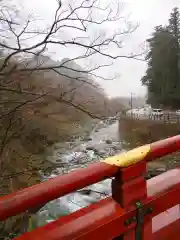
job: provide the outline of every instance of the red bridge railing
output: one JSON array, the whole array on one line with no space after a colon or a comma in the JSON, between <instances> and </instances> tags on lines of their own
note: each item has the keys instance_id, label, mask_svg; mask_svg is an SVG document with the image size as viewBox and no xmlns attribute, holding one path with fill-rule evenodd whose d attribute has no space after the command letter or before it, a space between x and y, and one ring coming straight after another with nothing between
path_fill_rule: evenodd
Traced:
<instances>
[{"instance_id":1,"label":"red bridge railing","mask_svg":"<svg viewBox=\"0 0 180 240\"><path fill-rule=\"evenodd\" d=\"M156 158L161 157L173 152L180 150L180 135L137 148L117 156L108 158L98 163L92 164L87 168L83 168L22 190L0 198L0 220L2 221L10 217L21 213L29 209L41 206L52 200L70 193L77 190L111 177L114 177L112 181L112 197L108 197L96 203L61 218L44 226L22 235L15 239L20 240L59 240L63 239L68 240L87 240L98 239L107 240L111 239L134 240L150 240L159 239L157 240L179 239L180 219L180 168L173 169L156 177L146 181L144 177L146 173L146 163Z\"/></svg>"}]
</instances>

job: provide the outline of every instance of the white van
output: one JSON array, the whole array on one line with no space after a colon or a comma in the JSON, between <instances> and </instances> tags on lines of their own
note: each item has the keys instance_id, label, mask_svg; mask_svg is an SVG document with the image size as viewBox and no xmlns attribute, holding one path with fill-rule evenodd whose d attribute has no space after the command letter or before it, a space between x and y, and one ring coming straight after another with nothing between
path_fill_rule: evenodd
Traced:
<instances>
[{"instance_id":1,"label":"white van","mask_svg":"<svg viewBox=\"0 0 180 240\"><path fill-rule=\"evenodd\" d=\"M161 109L152 109L152 116L163 116L163 110Z\"/></svg>"}]
</instances>

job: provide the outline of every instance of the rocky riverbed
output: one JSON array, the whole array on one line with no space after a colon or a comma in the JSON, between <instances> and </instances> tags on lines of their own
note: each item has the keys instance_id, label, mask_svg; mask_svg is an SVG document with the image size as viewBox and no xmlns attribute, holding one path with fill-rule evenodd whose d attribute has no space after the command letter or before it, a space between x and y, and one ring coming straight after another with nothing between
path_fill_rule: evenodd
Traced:
<instances>
[{"instance_id":1,"label":"rocky riverbed","mask_svg":"<svg viewBox=\"0 0 180 240\"><path fill-rule=\"evenodd\" d=\"M56 165L56 169L49 174L43 176L44 182L50 178L58 176L76 169L77 168L84 167L93 162L98 161L103 158L117 154L121 152L125 151L124 146L128 147L128 143L123 141L119 135L118 126L118 122L99 122L96 126L88 138L87 136L82 139L76 139L76 141L69 142L63 143L57 143L54 147L53 154L49 155L48 160L52 162ZM47 204L36 214L32 218L35 226L40 226L52 221L64 215L66 215L101 199L105 197L111 193L110 181L112 180L108 179L103 181L80 190L53 201ZM149 166L150 174L148 177L149 178L165 171L164 165L156 162L156 163Z\"/></svg>"},{"instance_id":2,"label":"rocky riverbed","mask_svg":"<svg viewBox=\"0 0 180 240\"><path fill-rule=\"evenodd\" d=\"M120 137L118 131L118 122L99 122L89 136L82 139L76 139L76 141L55 144L54 148L53 155L49 155L48 159L58 166L56 168L49 176L48 174L43 176L43 180L47 180L58 175L61 175L65 173L73 170L80 167L84 167L93 162L98 161L103 158L117 154L123 151ZM110 194L111 189L110 187L111 181L108 179L103 181L76 192L70 194L66 196L55 200L45 205L37 214L33 216L33 222L35 222L35 225L43 225L48 222L53 221L59 217L67 214L77 210L99 200Z\"/></svg>"}]
</instances>

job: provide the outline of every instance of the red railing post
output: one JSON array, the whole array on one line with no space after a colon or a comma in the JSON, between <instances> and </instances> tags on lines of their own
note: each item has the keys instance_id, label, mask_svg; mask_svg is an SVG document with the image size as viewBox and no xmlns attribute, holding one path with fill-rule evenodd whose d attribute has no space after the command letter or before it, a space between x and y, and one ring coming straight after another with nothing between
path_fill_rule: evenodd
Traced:
<instances>
[{"instance_id":1,"label":"red railing post","mask_svg":"<svg viewBox=\"0 0 180 240\"><path fill-rule=\"evenodd\" d=\"M137 201L138 202L143 202L147 197L147 192L146 181L143 175L146 173L146 163L147 162L143 161L137 164L124 169L120 170L120 172L116 174L115 179L112 180L112 195L113 199L119 203L124 209L129 210L136 206ZM152 238L152 220L149 216L148 221L146 216L146 218L146 222L142 227L143 229L142 240L151 240ZM126 234L116 239L129 240L135 240L135 234L136 228L129 230Z\"/></svg>"}]
</instances>

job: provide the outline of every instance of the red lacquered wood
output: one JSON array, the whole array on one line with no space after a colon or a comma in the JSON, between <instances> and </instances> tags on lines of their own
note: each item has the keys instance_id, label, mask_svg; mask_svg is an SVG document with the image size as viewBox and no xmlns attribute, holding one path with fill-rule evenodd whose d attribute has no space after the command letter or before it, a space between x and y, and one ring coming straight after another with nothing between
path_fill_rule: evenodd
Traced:
<instances>
[{"instance_id":1,"label":"red lacquered wood","mask_svg":"<svg viewBox=\"0 0 180 240\"><path fill-rule=\"evenodd\" d=\"M141 161L134 165L130 166L126 168L122 168L120 171L121 171L120 178L121 178L121 182L126 182L130 180L134 179L144 174L145 174L147 167L146 168L146 163L145 161Z\"/></svg>"},{"instance_id":2,"label":"red lacquered wood","mask_svg":"<svg viewBox=\"0 0 180 240\"><path fill-rule=\"evenodd\" d=\"M120 205L110 198L105 199L100 201L76 212L70 215L62 217L58 220L54 222L48 224L33 231L34 232L26 233L16 239L19 240L39 240L39 237L44 240L62 240L60 239L69 240L78 239L90 240L94 239L107 240L112 238L116 236L121 232L125 230L124 222L125 218L124 210L120 206ZM128 218L129 217L136 213L133 210L132 213L126 214Z\"/></svg>"},{"instance_id":3,"label":"red lacquered wood","mask_svg":"<svg viewBox=\"0 0 180 240\"><path fill-rule=\"evenodd\" d=\"M159 231L159 230L164 228L174 222L178 220L179 218L180 220L180 205L176 205L176 206L171 207L173 208L168 209L164 212L163 212L156 216L152 219L152 228L153 232L155 232Z\"/></svg>"},{"instance_id":4,"label":"red lacquered wood","mask_svg":"<svg viewBox=\"0 0 180 240\"><path fill-rule=\"evenodd\" d=\"M16 215L24 211L37 206L42 205L52 200L74 191L95 183L102 180L112 176L118 171L118 167L112 166L101 162L99 163L92 164L87 168L83 168L61 176L56 177L47 181L22 190L16 192L0 198L0 220L4 220L8 217Z\"/></svg>"},{"instance_id":5,"label":"red lacquered wood","mask_svg":"<svg viewBox=\"0 0 180 240\"><path fill-rule=\"evenodd\" d=\"M152 198L152 202L150 201L149 203L153 208L152 216L154 217L155 216L161 213L174 206L179 204L180 202L180 193L179 195L180 189L180 183L179 183L175 185L170 189L166 192L166 191L157 195L158 196L151 197L147 198L150 200ZM156 201L153 200L156 199Z\"/></svg>"},{"instance_id":6,"label":"red lacquered wood","mask_svg":"<svg viewBox=\"0 0 180 240\"><path fill-rule=\"evenodd\" d=\"M175 168L177 169L170 170L166 172L148 180L147 182L148 196L152 196L157 195L157 194L167 190L172 187L176 184L180 183L180 168Z\"/></svg>"},{"instance_id":7,"label":"red lacquered wood","mask_svg":"<svg viewBox=\"0 0 180 240\"><path fill-rule=\"evenodd\" d=\"M147 197L147 191L146 182L143 175L146 173L146 162L142 161L133 166L128 167L130 168L121 169L121 171L117 173L115 178L112 182L112 195L115 200L120 203L121 206L127 210L133 209L135 206L135 202L139 201L143 202ZM152 222L150 218L143 226L143 230L142 228L143 234L143 240L151 240L152 234ZM131 229L131 230L124 234L122 237L123 240L135 240L135 229ZM132 173L132 175L129 174ZM133 169L134 171L131 170Z\"/></svg>"},{"instance_id":8,"label":"red lacquered wood","mask_svg":"<svg viewBox=\"0 0 180 240\"><path fill-rule=\"evenodd\" d=\"M81 240L90 240L94 239L107 240L112 239L117 236L135 227L135 224L130 225L128 228L124 225L124 221L135 215L135 209L130 211L126 213L124 211L120 206L120 205L110 198L107 198L96 203L69 215L61 218L57 220L42 227L38 228L31 232L23 235L17 238L16 240L39 240L40 237L44 240L74 240L72 239ZM180 200L180 196L179 192L180 188L180 184L173 187L169 192L147 199L145 206L153 206L153 212L151 216L159 215L158 214L165 211L173 206L178 204ZM146 224L150 216L144 218Z\"/></svg>"},{"instance_id":9,"label":"red lacquered wood","mask_svg":"<svg viewBox=\"0 0 180 240\"><path fill-rule=\"evenodd\" d=\"M153 234L153 240L180 240L180 217L179 219L174 222L173 222L167 226L161 229Z\"/></svg>"},{"instance_id":10,"label":"red lacquered wood","mask_svg":"<svg viewBox=\"0 0 180 240\"><path fill-rule=\"evenodd\" d=\"M135 202L139 200L145 199L147 196L146 182L144 178L141 176L137 178L127 182L123 184L120 184L114 180L112 182L112 195L115 200L120 203L122 207L127 208L131 208L129 207L134 206Z\"/></svg>"},{"instance_id":11,"label":"red lacquered wood","mask_svg":"<svg viewBox=\"0 0 180 240\"><path fill-rule=\"evenodd\" d=\"M9 217L20 213L28 209L33 208L37 206L42 205L56 198L64 195L97 182L114 175L118 172L118 167L117 167L100 162L100 163L93 164L86 168L78 170L62 176L60 176L48 181L22 190L0 198L0 220L4 220ZM151 144L151 151L147 157L147 160L151 160L155 157L159 157L180 149L180 135L161 141ZM138 167L133 166L122 170L124 180L130 179L130 173L132 173L133 177L136 177L139 173L136 174L132 172ZM139 172L143 171L143 169L140 169ZM140 166L143 167L143 164Z\"/></svg>"},{"instance_id":12,"label":"red lacquered wood","mask_svg":"<svg viewBox=\"0 0 180 240\"><path fill-rule=\"evenodd\" d=\"M147 193L146 182L144 178L144 177L141 176L137 178L123 184L120 193L122 193L121 196L122 204L124 205L121 205L126 207L131 205L135 206L133 205L138 201L143 200L147 197Z\"/></svg>"},{"instance_id":13,"label":"red lacquered wood","mask_svg":"<svg viewBox=\"0 0 180 240\"><path fill-rule=\"evenodd\" d=\"M180 135L178 135L159 141L155 142L150 144L151 148L151 150L147 157L146 156L146 160L150 160L149 161L159 157L161 157L176 151L180 150Z\"/></svg>"},{"instance_id":14,"label":"red lacquered wood","mask_svg":"<svg viewBox=\"0 0 180 240\"><path fill-rule=\"evenodd\" d=\"M143 238L145 240L152 240L153 236L152 227L152 220L150 216L145 222L144 225L143 229L144 227Z\"/></svg>"},{"instance_id":15,"label":"red lacquered wood","mask_svg":"<svg viewBox=\"0 0 180 240\"><path fill-rule=\"evenodd\" d=\"M176 168L176 169L171 170L155 177L148 180L147 182L148 196L154 196L162 192L166 191L171 188L176 184L180 183L180 168ZM163 212L156 216L152 219L152 228L153 232L154 232L160 229L164 229L165 224L166 225L170 226L171 222L175 222L179 217L180 220L180 206L178 205L171 208L169 209L164 212ZM158 238L155 238L159 240L164 238L163 237L159 239ZM173 233L172 236L174 236ZM174 238L170 239L172 240ZM180 224L179 227L180 229ZM158 235L159 236L160 232Z\"/></svg>"}]
</instances>

